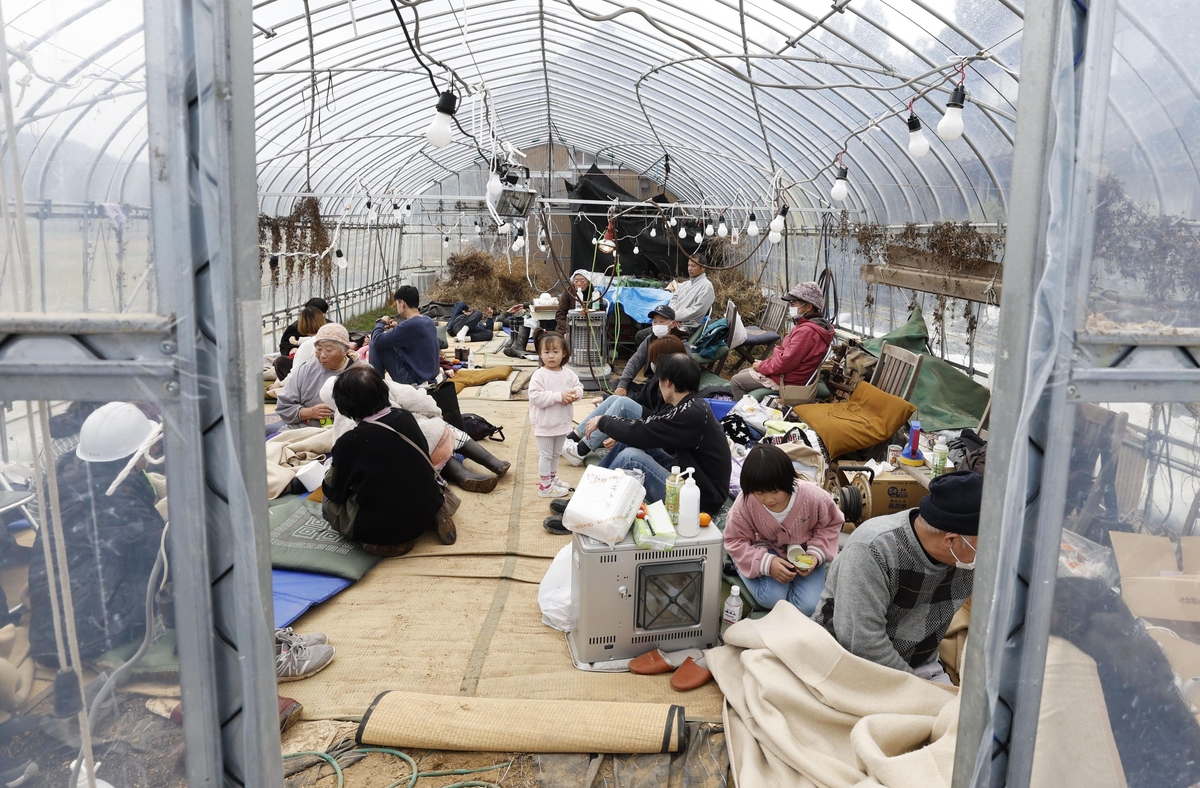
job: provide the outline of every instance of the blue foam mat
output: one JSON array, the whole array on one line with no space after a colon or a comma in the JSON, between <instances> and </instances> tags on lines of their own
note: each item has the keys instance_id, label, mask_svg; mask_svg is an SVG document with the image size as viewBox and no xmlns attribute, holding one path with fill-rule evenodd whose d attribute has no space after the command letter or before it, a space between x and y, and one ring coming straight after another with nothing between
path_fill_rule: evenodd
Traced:
<instances>
[{"instance_id":1,"label":"blue foam mat","mask_svg":"<svg viewBox=\"0 0 1200 788\"><path fill-rule=\"evenodd\" d=\"M272 569L275 628L286 627L298 618L312 606L327 600L351 585L352 581L342 578L322 574L276 569Z\"/></svg>"}]
</instances>

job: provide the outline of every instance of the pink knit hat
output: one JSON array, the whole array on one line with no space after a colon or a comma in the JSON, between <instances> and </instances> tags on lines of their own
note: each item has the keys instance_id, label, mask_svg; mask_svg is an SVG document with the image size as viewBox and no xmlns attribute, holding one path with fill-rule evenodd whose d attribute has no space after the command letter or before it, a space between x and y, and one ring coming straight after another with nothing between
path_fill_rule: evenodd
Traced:
<instances>
[{"instance_id":1,"label":"pink knit hat","mask_svg":"<svg viewBox=\"0 0 1200 788\"><path fill-rule=\"evenodd\" d=\"M819 286L814 282L803 282L792 288L782 299L789 301L801 301L812 305L819 311L823 311L824 307L824 300L822 292Z\"/></svg>"},{"instance_id":2,"label":"pink knit hat","mask_svg":"<svg viewBox=\"0 0 1200 788\"><path fill-rule=\"evenodd\" d=\"M350 338L347 330L343 325L335 323L326 323L320 327L314 337L314 344L324 341L335 342L341 344L344 348L349 349L350 345Z\"/></svg>"}]
</instances>

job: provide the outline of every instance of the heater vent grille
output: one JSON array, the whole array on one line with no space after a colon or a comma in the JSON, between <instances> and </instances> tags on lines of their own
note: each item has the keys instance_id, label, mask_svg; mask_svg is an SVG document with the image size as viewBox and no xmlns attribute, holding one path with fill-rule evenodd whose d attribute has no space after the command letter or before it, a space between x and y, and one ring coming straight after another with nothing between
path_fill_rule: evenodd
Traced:
<instances>
[{"instance_id":1,"label":"heater vent grille","mask_svg":"<svg viewBox=\"0 0 1200 788\"><path fill-rule=\"evenodd\" d=\"M618 561L618 556L614 553L612 554L604 554L599 557L599 563L613 563Z\"/></svg>"},{"instance_id":2,"label":"heater vent grille","mask_svg":"<svg viewBox=\"0 0 1200 788\"><path fill-rule=\"evenodd\" d=\"M704 633L693 629L688 630L647 635L634 636L630 641L634 644L640 644L703 637Z\"/></svg>"},{"instance_id":3,"label":"heater vent grille","mask_svg":"<svg viewBox=\"0 0 1200 788\"><path fill-rule=\"evenodd\" d=\"M611 644L616 642L616 637L610 634L609 636L593 637L588 640L589 645L594 645Z\"/></svg>"},{"instance_id":4,"label":"heater vent grille","mask_svg":"<svg viewBox=\"0 0 1200 788\"><path fill-rule=\"evenodd\" d=\"M640 551L635 553L635 561L639 562L663 560L674 560L685 557L705 557L709 551L705 548L680 548L669 551Z\"/></svg>"}]
</instances>

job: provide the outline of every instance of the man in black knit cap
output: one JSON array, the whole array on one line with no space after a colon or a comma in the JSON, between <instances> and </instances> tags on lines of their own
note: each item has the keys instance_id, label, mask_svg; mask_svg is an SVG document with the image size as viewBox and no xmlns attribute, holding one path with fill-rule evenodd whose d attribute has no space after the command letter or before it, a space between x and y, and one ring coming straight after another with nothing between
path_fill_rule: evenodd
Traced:
<instances>
[{"instance_id":1,"label":"man in black knit cap","mask_svg":"<svg viewBox=\"0 0 1200 788\"><path fill-rule=\"evenodd\" d=\"M831 565L813 620L825 627L849 652L878 664L909 672L930 680L951 683L938 661L938 647L955 613L971 594L982 489L982 477L970 471L957 471L933 479L918 508L871 519L854 531Z\"/></svg>"}]
</instances>

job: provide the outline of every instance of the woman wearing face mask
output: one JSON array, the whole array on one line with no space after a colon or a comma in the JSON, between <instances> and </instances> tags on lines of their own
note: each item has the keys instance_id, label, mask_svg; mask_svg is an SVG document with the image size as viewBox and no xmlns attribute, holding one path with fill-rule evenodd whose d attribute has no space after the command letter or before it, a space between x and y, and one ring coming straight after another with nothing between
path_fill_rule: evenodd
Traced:
<instances>
[{"instance_id":1,"label":"woman wearing face mask","mask_svg":"<svg viewBox=\"0 0 1200 788\"><path fill-rule=\"evenodd\" d=\"M824 359L834 336L833 327L823 318L824 302L820 287L814 282L805 282L796 286L782 298L789 303L789 314L796 321L794 327L769 357L753 364L752 368L736 374L730 381L732 395L739 400L746 394L757 389L766 388L778 393L781 385L805 386Z\"/></svg>"},{"instance_id":2,"label":"woman wearing face mask","mask_svg":"<svg viewBox=\"0 0 1200 788\"><path fill-rule=\"evenodd\" d=\"M648 350L654 341L668 336L673 328L677 328L674 309L667 303L654 308L649 314L651 321L651 333L641 343L627 364L613 392L617 396L629 396L632 390L636 395L640 387L633 383L635 377L645 369L650 359Z\"/></svg>"}]
</instances>

